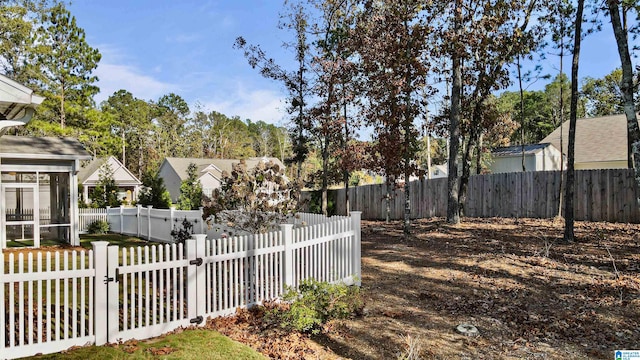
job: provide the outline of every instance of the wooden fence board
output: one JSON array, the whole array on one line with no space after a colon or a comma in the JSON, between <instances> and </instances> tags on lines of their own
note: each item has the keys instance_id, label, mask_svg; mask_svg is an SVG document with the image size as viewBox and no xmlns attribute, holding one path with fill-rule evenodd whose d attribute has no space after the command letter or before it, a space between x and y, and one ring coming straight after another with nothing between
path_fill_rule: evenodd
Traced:
<instances>
[{"instance_id":1,"label":"wooden fence board","mask_svg":"<svg viewBox=\"0 0 640 360\"><path fill-rule=\"evenodd\" d=\"M551 218L556 217L559 205L561 175L559 171L534 172L479 175L470 177L466 207L468 216L481 217L522 217ZM574 194L575 214L576 220L620 222L640 222L640 210L636 204L635 198L637 190L634 182L633 169L606 169L602 170L576 170L576 185ZM447 178L415 181L409 185L412 218L445 217L447 207ZM362 219L385 219L386 215L386 184L377 184L350 188L350 210L362 211ZM404 215L404 192L401 187L392 192L391 205L391 219L402 219ZM345 216L344 189L331 190L331 195L336 203L337 214ZM302 198L309 199L311 194L304 194Z\"/></svg>"}]
</instances>

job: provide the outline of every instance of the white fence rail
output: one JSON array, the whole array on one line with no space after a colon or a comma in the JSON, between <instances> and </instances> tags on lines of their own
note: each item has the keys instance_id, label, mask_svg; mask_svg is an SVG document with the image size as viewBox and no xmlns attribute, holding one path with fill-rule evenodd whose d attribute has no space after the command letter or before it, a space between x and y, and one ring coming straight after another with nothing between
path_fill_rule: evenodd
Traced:
<instances>
[{"instance_id":1,"label":"white fence rail","mask_svg":"<svg viewBox=\"0 0 640 360\"><path fill-rule=\"evenodd\" d=\"M281 296L286 286L296 287L305 279L313 278L322 281L351 283L360 279L360 212L353 212L351 217L331 217L315 225L282 225L280 231L257 235L207 239L205 234L195 236L183 244L161 244L127 249L109 246L107 242L93 242L93 251L81 252L40 253L24 255L0 254L4 264L0 276L0 321L5 327L0 334L1 358L13 358L60 351L71 346L112 342L134 338L142 339L156 336L179 327L202 323L206 317L231 314L239 307L245 307ZM122 212L122 228L128 225Z\"/></svg>"},{"instance_id":2,"label":"white fence rail","mask_svg":"<svg viewBox=\"0 0 640 360\"><path fill-rule=\"evenodd\" d=\"M101 208L79 208L79 233L87 233L89 225L96 221L107 221L107 209Z\"/></svg>"}]
</instances>

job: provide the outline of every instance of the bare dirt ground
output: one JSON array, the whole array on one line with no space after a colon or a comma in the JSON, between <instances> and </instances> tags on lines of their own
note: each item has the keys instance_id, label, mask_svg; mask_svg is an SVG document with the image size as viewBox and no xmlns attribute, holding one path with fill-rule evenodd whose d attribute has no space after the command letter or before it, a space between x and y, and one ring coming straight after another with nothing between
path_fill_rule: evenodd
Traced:
<instances>
[{"instance_id":1,"label":"bare dirt ground","mask_svg":"<svg viewBox=\"0 0 640 360\"><path fill-rule=\"evenodd\" d=\"M615 349L640 349L640 225L576 222L576 243L562 244L563 223L536 219L467 219L459 226L448 226L442 218L415 221L412 238L403 237L400 223L364 222L362 233L362 288L366 306L363 316L328 324L323 334L311 337L286 332L262 321L262 310L242 311L237 317L212 320L209 326L257 349L271 358L288 359L396 359L410 344L424 359L612 359ZM465 336L455 331L459 324L473 324L479 331L478 336Z\"/></svg>"}]
</instances>

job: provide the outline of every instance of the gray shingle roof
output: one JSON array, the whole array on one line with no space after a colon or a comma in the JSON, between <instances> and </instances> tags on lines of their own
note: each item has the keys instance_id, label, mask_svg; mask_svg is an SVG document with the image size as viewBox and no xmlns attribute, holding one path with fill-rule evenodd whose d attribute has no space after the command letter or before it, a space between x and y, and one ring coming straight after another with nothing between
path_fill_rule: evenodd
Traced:
<instances>
[{"instance_id":1,"label":"gray shingle roof","mask_svg":"<svg viewBox=\"0 0 640 360\"><path fill-rule=\"evenodd\" d=\"M578 119L576 127L575 163L613 161L627 160L627 133L626 116L623 114L593 118ZM540 142L553 144L556 148L560 149L560 128L558 128ZM569 120L563 124L563 147L562 152L566 155L568 144Z\"/></svg>"},{"instance_id":2,"label":"gray shingle roof","mask_svg":"<svg viewBox=\"0 0 640 360\"><path fill-rule=\"evenodd\" d=\"M104 158L96 158L92 160L88 163L82 166L78 174L78 178L79 184L83 182L90 176L97 171L98 171L101 166L106 162L108 158L102 157Z\"/></svg>"},{"instance_id":3,"label":"gray shingle roof","mask_svg":"<svg viewBox=\"0 0 640 360\"><path fill-rule=\"evenodd\" d=\"M23 158L52 159L70 159L87 160L91 159L91 155L87 152L83 146L78 140L71 138L41 137L13 136L2 136L0 139L0 156L7 158Z\"/></svg>"},{"instance_id":4,"label":"gray shingle roof","mask_svg":"<svg viewBox=\"0 0 640 360\"><path fill-rule=\"evenodd\" d=\"M516 145L512 146L495 148L491 152L494 157L502 157L515 156L522 155L522 145ZM524 146L524 151L525 155L535 154L541 151L545 148L553 145L549 143L542 143L538 144L529 144Z\"/></svg>"},{"instance_id":5,"label":"gray shingle roof","mask_svg":"<svg viewBox=\"0 0 640 360\"><path fill-rule=\"evenodd\" d=\"M187 179L187 169L190 163L194 163L197 167L199 172L200 172L210 165L214 165L223 172L226 171L230 173L234 164L241 161L237 159L219 159L197 158L177 158L169 157L164 159L177 173L181 180ZM250 169L254 167L265 158L257 157L245 159L246 166ZM283 169L285 169L285 167L279 159L275 158L266 158L267 161L272 161ZM219 178L222 174L217 172L211 174Z\"/></svg>"}]
</instances>

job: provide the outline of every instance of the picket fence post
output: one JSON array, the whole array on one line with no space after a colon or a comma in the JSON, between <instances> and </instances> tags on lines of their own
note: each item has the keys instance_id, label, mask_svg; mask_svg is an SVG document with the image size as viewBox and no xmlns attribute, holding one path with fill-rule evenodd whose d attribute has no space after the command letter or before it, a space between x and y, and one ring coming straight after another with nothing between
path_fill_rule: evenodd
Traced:
<instances>
[{"instance_id":1,"label":"picket fence post","mask_svg":"<svg viewBox=\"0 0 640 360\"><path fill-rule=\"evenodd\" d=\"M357 286L361 286L361 215L361 211L351 211L350 213L352 221L352 225L354 233L353 239L352 252L352 261L353 267L352 271L355 278L355 283Z\"/></svg>"},{"instance_id":2,"label":"picket fence post","mask_svg":"<svg viewBox=\"0 0 640 360\"><path fill-rule=\"evenodd\" d=\"M139 239L141 231L141 229L140 231L141 225L141 211L142 205L137 205L137 216L136 214L137 222L137 236Z\"/></svg>"},{"instance_id":3,"label":"picket fence post","mask_svg":"<svg viewBox=\"0 0 640 360\"><path fill-rule=\"evenodd\" d=\"M117 245L107 246L107 262L106 266L107 270L106 277L102 279L107 285L107 316L107 338L108 342L112 343L117 341L117 336L119 332L119 285L116 270L119 264L119 248Z\"/></svg>"},{"instance_id":4,"label":"picket fence post","mask_svg":"<svg viewBox=\"0 0 640 360\"><path fill-rule=\"evenodd\" d=\"M293 251L292 247L293 241L293 224L280 224L284 246L284 253L283 270L284 285L290 287L294 286L294 280Z\"/></svg>"},{"instance_id":5,"label":"picket fence post","mask_svg":"<svg viewBox=\"0 0 640 360\"><path fill-rule=\"evenodd\" d=\"M206 234L204 228L205 222L203 218L203 207L199 207L200 213L200 218L197 220L199 220L201 225L200 226L200 234Z\"/></svg>"},{"instance_id":6,"label":"picket fence post","mask_svg":"<svg viewBox=\"0 0 640 360\"><path fill-rule=\"evenodd\" d=\"M196 285L196 300L195 304L197 304L196 312L195 316L190 316L191 319L198 316L204 316L206 312L206 286L204 285L206 282L206 267L202 264L193 267L196 269ZM206 234L193 234L191 239L195 240L195 257L193 256L189 257L190 260L197 259L202 259L206 255L205 250ZM200 325L204 325L203 321ZM191 305L189 309L193 308Z\"/></svg>"},{"instance_id":7,"label":"picket fence post","mask_svg":"<svg viewBox=\"0 0 640 360\"><path fill-rule=\"evenodd\" d=\"M147 208L147 229L148 231L147 236L147 240L150 241L151 239L151 210L153 207L152 205L148 205Z\"/></svg>"},{"instance_id":8,"label":"picket fence post","mask_svg":"<svg viewBox=\"0 0 640 360\"><path fill-rule=\"evenodd\" d=\"M93 263L95 270L94 284L93 313L94 324L95 343L97 347L108 342L108 327L107 323L108 315L108 307L107 286L104 281L107 276L107 247L109 243L105 241L92 242L94 262Z\"/></svg>"},{"instance_id":9,"label":"picket fence post","mask_svg":"<svg viewBox=\"0 0 640 360\"><path fill-rule=\"evenodd\" d=\"M120 210L119 214L120 218L120 234L123 234L124 232L123 216L124 206L122 205L120 205Z\"/></svg>"}]
</instances>

